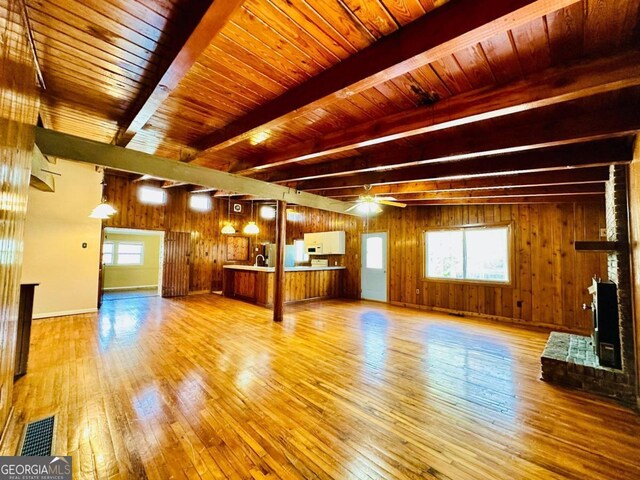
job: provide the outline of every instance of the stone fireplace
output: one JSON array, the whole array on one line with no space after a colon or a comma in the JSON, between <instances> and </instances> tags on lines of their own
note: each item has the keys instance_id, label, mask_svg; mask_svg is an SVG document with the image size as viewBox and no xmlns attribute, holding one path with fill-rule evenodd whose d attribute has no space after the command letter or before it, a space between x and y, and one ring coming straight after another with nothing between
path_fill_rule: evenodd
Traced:
<instances>
[{"instance_id":1,"label":"stone fireplace","mask_svg":"<svg viewBox=\"0 0 640 480\"><path fill-rule=\"evenodd\" d=\"M554 332L550 336L541 359L543 380L613 398L629 406L636 405L635 389L636 385L634 336L632 303L631 263L629 245L629 231L627 193L627 166L623 165L611 166L605 194L606 210L607 242L615 242L615 247L607 252L608 258L608 279L617 285L617 297L620 337L621 369L615 369L602 366L595 354L591 338L585 336Z\"/></svg>"}]
</instances>

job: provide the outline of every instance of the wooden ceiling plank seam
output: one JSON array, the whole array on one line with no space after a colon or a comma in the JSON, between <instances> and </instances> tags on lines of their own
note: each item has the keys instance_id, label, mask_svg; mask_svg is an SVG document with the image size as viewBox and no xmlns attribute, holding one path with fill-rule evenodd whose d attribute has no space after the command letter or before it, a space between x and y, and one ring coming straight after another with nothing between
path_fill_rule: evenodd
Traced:
<instances>
[{"instance_id":1,"label":"wooden ceiling plank seam","mask_svg":"<svg viewBox=\"0 0 640 480\"><path fill-rule=\"evenodd\" d=\"M215 40L214 45L218 46L220 50L224 52L224 57L228 56L232 57L237 61L244 63L249 66L254 70L262 73L283 86L284 90L292 88L299 82L291 76L275 67L252 51L222 33Z\"/></svg>"},{"instance_id":2,"label":"wooden ceiling plank seam","mask_svg":"<svg viewBox=\"0 0 640 480\"><path fill-rule=\"evenodd\" d=\"M79 21L87 25L97 33L100 32L108 34L112 38L116 36L128 41L152 55L158 48L158 43L154 40L138 32L130 27L124 26L113 20L101 13L95 11L83 3L76 2L75 0L47 0L44 9L39 11L43 14L49 16L56 16L62 19L70 19L71 15L75 21ZM54 12L46 11L50 9Z\"/></svg>"},{"instance_id":3,"label":"wooden ceiling plank seam","mask_svg":"<svg viewBox=\"0 0 640 480\"><path fill-rule=\"evenodd\" d=\"M546 34L544 16L533 20L527 24L512 29L513 38L515 43L517 53L525 76L545 69L551 67L551 58L548 35Z\"/></svg>"},{"instance_id":4,"label":"wooden ceiling plank seam","mask_svg":"<svg viewBox=\"0 0 640 480\"><path fill-rule=\"evenodd\" d=\"M105 0L114 7L124 10L123 5L126 5L126 10L128 14L162 31L166 31L168 26L177 26L176 15L178 9L175 7L162 13L161 13L147 5L135 0Z\"/></svg>"},{"instance_id":5,"label":"wooden ceiling plank seam","mask_svg":"<svg viewBox=\"0 0 640 480\"><path fill-rule=\"evenodd\" d=\"M254 105L260 104L261 100L264 101L264 97L255 91L213 71L210 72L202 71L195 65L184 80L179 89L188 91L195 86L202 88L207 91L212 93L219 99L221 94L226 101L227 99L226 91L233 96L233 101L239 105L241 105L243 110Z\"/></svg>"},{"instance_id":6,"label":"wooden ceiling plank seam","mask_svg":"<svg viewBox=\"0 0 640 480\"><path fill-rule=\"evenodd\" d=\"M345 5L358 17L360 21L375 38L378 39L388 35L399 29L401 26L390 12L384 3L380 0L344 0Z\"/></svg>"},{"instance_id":7,"label":"wooden ceiling plank seam","mask_svg":"<svg viewBox=\"0 0 640 480\"><path fill-rule=\"evenodd\" d=\"M389 2L389 0L383 0L383 2L386 7L401 26L405 26L416 19L424 15L426 11L418 1L412 0L406 0Z\"/></svg>"},{"instance_id":8,"label":"wooden ceiling plank seam","mask_svg":"<svg viewBox=\"0 0 640 480\"><path fill-rule=\"evenodd\" d=\"M248 173L254 169L262 170L307 159L320 157L347 150L393 141L398 139L464 125L493 118L497 118L612 91L640 85L640 52L630 51L616 56L576 63L569 67L553 67L523 80L503 86L480 90L452 98L428 108L421 108L393 115L364 124L360 124L334 133L287 151L274 153L267 157L255 158L251 164L246 166L245 171L235 173Z\"/></svg>"},{"instance_id":9,"label":"wooden ceiling plank seam","mask_svg":"<svg viewBox=\"0 0 640 480\"><path fill-rule=\"evenodd\" d=\"M419 82L424 88L425 84L429 89L428 93L434 94L434 98L440 99L449 98L452 94L448 87L434 70L431 64L427 64L412 71L411 74L414 78L417 78Z\"/></svg>"},{"instance_id":10,"label":"wooden ceiling plank seam","mask_svg":"<svg viewBox=\"0 0 640 480\"><path fill-rule=\"evenodd\" d=\"M172 23L162 16L159 23L154 23L153 19L158 17L147 11L143 17L137 16L131 12L132 6L138 4L134 1L126 0L125 4L112 0L82 0L83 5L94 12L105 17L124 28L134 30L141 35L155 42L160 46L169 47L163 40L164 35Z\"/></svg>"},{"instance_id":11,"label":"wooden ceiling plank seam","mask_svg":"<svg viewBox=\"0 0 640 480\"><path fill-rule=\"evenodd\" d=\"M354 22L352 17L347 10L346 12L338 1L334 2L327 2L324 0L303 0L303 3L307 5L319 15L325 24L329 25L331 30L335 32L343 39L347 42L357 51L365 48L375 42L375 37L365 28L358 22Z\"/></svg>"},{"instance_id":12,"label":"wooden ceiling plank seam","mask_svg":"<svg viewBox=\"0 0 640 480\"><path fill-rule=\"evenodd\" d=\"M113 141L120 146L126 146L139 130L141 130L159 106L177 86L188 71L217 34L221 31L235 12L241 5L244 0L231 0L220 2L216 1L206 10L178 52L174 57L160 77L155 87L146 95L134 104L134 110Z\"/></svg>"},{"instance_id":13,"label":"wooden ceiling plank seam","mask_svg":"<svg viewBox=\"0 0 640 480\"><path fill-rule=\"evenodd\" d=\"M390 83L394 85L397 90L411 103L412 109L424 103L424 98L420 84L413 75L413 71L390 80ZM342 99L334 103L339 104L346 100ZM350 98L358 94L347 97Z\"/></svg>"},{"instance_id":14,"label":"wooden ceiling plank seam","mask_svg":"<svg viewBox=\"0 0 640 480\"><path fill-rule=\"evenodd\" d=\"M359 28L367 34L371 42L374 43L382 37L376 34L376 30L372 31L369 27L344 0L338 0L337 3L342 9L353 21ZM377 0L373 0L372 4L378 3Z\"/></svg>"},{"instance_id":15,"label":"wooden ceiling plank seam","mask_svg":"<svg viewBox=\"0 0 640 480\"><path fill-rule=\"evenodd\" d=\"M40 33L34 31L35 40L40 49L45 49L49 52L55 52L59 51L71 55L75 54L79 58L88 62L92 62L113 73L125 76L131 80L135 80L143 84L149 81L151 74L149 70L127 61L123 61L111 55L107 56L101 50L89 45L84 45L82 50L57 39L49 36L45 37Z\"/></svg>"},{"instance_id":16,"label":"wooden ceiling plank seam","mask_svg":"<svg viewBox=\"0 0 640 480\"><path fill-rule=\"evenodd\" d=\"M272 67L279 68L286 72L298 82L303 81L315 75L323 68L305 53L300 54L302 58L294 56L292 50L297 52L289 42L277 32L271 31L265 32L261 31L257 28L253 29L247 29L238 23L238 19L235 19L225 28L224 35L239 44L250 50L266 61L268 60ZM256 17L256 21L262 23L260 19ZM274 45L274 41L282 45Z\"/></svg>"},{"instance_id":17,"label":"wooden ceiling plank seam","mask_svg":"<svg viewBox=\"0 0 640 480\"><path fill-rule=\"evenodd\" d=\"M461 0L446 4L425 17L431 28L427 29L424 21L416 22L381 40L372 48L367 48L311 79L297 88L292 89L275 100L266 104L250 114L250 118L244 118L233 122L223 131L217 131L205 137L196 147L200 149L223 148L250 135L255 131L271 127L292 115L297 116L316 108L318 102L333 102L335 98L364 90L388 78L393 78L458 50L464 44L475 44L508 27L518 25L547 12L571 4L576 0L559 1L515 2L522 7L514 12L514 1L506 5L501 2L491 6L483 2L480 9L477 2ZM446 30L442 25L447 18L459 16L463 11L466 22L457 24L446 22ZM397 45L398 39L406 41L406 48L400 49ZM415 32L411 42L407 41L411 32ZM376 57L376 62L370 61L372 55ZM361 68L353 68L357 63ZM389 56L383 55L388 50Z\"/></svg>"},{"instance_id":18,"label":"wooden ceiling plank seam","mask_svg":"<svg viewBox=\"0 0 640 480\"><path fill-rule=\"evenodd\" d=\"M291 18L287 16L276 6L272 4L273 8L262 8L260 11L260 18L269 28L276 31L285 38L297 48L302 51L309 54L315 61L319 61L318 56L323 63L321 67L325 68L339 61L340 57L337 55L299 25ZM245 3L245 7L255 15L256 13L252 8L250 3Z\"/></svg>"},{"instance_id":19,"label":"wooden ceiling plank seam","mask_svg":"<svg viewBox=\"0 0 640 480\"><path fill-rule=\"evenodd\" d=\"M497 84L502 85L522 78L522 72L519 64L519 60L515 51L509 32L506 32L495 36L482 42L481 45L491 68Z\"/></svg>"},{"instance_id":20,"label":"wooden ceiling plank seam","mask_svg":"<svg viewBox=\"0 0 640 480\"><path fill-rule=\"evenodd\" d=\"M161 17L169 19L177 8L176 3L172 2L168 2L168 6L164 1L152 0L135 0L135 3L142 5L142 7L150 11L154 12Z\"/></svg>"},{"instance_id":21,"label":"wooden ceiling plank seam","mask_svg":"<svg viewBox=\"0 0 640 480\"><path fill-rule=\"evenodd\" d=\"M549 39L552 63L556 64L574 60L582 55L583 47L584 30L583 25L583 3L578 3L551 13L546 16L549 35Z\"/></svg>"},{"instance_id":22,"label":"wooden ceiling plank seam","mask_svg":"<svg viewBox=\"0 0 640 480\"><path fill-rule=\"evenodd\" d=\"M376 90L394 103L398 109L403 110L410 109L415 106L415 102L405 94L403 90L396 85L391 79L390 81L384 82L371 88ZM368 89L364 91L371 90Z\"/></svg>"},{"instance_id":23,"label":"wooden ceiling plank seam","mask_svg":"<svg viewBox=\"0 0 640 480\"><path fill-rule=\"evenodd\" d=\"M287 201L289 203L330 211L349 214L347 211L349 204L339 201L248 178L155 156L134 151L114 145L87 140L82 138L36 127L36 143L43 153L52 157L78 161L133 173L146 174L160 179L177 181L239 193Z\"/></svg>"},{"instance_id":24,"label":"wooden ceiling plank seam","mask_svg":"<svg viewBox=\"0 0 640 480\"><path fill-rule=\"evenodd\" d=\"M250 14L259 19L262 24L268 29L275 32L299 52L308 57L322 69L329 67L339 60L339 58L319 43L296 24L287 18L282 18L279 14L280 10L275 8L269 9L263 7L261 11L254 10L250 4L245 3L244 7Z\"/></svg>"},{"instance_id":25,"label":"wooden ceiling plank seam","mask_svg":"<svg viewBox=\"0 0 640 480\"><path fill-rule=\"evenodd\" d=\"M47 17L43 19L34 16L31 19L35 31L42 34L46 38L54 37L60 41L69 39L68 44L79 43L83 49L88 46L98 49L106 54L138 66L150 71L154 68L158 61L154 55L123 39L115 39L111 43L99 37L90 35L90 33L52 17Z\"/></svg>"},{"instance_id":26,"label":"wooden ceiling plank seam","mask_svg":"<svg viewBox=\"0 0 640 480\"><path fill-rule=\"evenodd\" d=\"M269 4L291 20L300 28L308 32L311 36L328 49L341 60L343 60L356 51L353 47L347 49L327 33L328 29L333 27L325 25L323 28L306 15L298 8L305 7L304 3L298 3L294 4L288 0L266 0ZM307 6L306 8L315 15L318 16ZM326 24L323 18L322 23Z\"/></svg>"},{"instance_id":27,"label":"wooden ceiling plank seam","mask_svg":"<svg viewBox=\"0 0 640 480\"><path fill-rule=\"evenodd\" d=\"M228 77L237 75L239 78L243 78L251 88L258 88L266 92L262 95L266 98L272 98L280 94L284 91L284 87L264 74L230 56L222 58L222 52L212 45L200 58L198 62L204 68L208 70L214 70ZM213 53L216 49L220 54L215 59L209 58L209 52Z\"/></svg>"},{"instance_id":28,"label":"wooden ceiling plank seam","mask_svg":"<svg viewBox=\"0 0 640 480\"><path fill-rule=\"evenodd\" d=\"M51 47L45 47L39 44L36 50L40 58L46 62L48 71L50 71L53 65L59 65L60 70L67 70L86 75L88 71L92 75L87 78L92 78L97 85L101 84L100 76L111 82L118 82L126 90L127 88L136 89L142 88L148 81L143 77L130 76L109 70L103 66L95 63L91 63L79 55L75 55L59 51ZM50 61L49 59L52 54L55 56Z\"/></svg>"}]
</instances>

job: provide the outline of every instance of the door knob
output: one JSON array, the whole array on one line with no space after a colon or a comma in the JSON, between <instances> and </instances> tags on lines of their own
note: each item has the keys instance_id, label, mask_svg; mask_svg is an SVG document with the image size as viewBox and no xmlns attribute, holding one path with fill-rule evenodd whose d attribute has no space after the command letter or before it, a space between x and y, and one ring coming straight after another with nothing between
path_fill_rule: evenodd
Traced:
<instances>
[{"instance_id":1,"label":"door knob","mask_svg":"<svg viewBox=\"0 0 640 480\"><path fill-rule=\"evenodd\" d=\"M594 308L590 305L585 304L587 303L583 303L582 308L582 309L586 311L587 310L591 310Z\"/></svg>"}]
</instances>

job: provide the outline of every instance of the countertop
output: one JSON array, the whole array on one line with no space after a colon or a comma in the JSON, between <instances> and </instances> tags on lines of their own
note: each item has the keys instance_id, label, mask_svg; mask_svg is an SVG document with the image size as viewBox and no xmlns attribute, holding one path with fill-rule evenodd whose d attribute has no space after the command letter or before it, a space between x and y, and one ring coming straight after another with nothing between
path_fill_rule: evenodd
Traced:
<instances>
[{"instance_id":1,"label":"countertop","mask_svg":"<svg viewBox=\"0 0 640 480\"><path fill-rule=\"evenodd\" d=\"M337 270L344 269L347 267L341 266L313 267L307 266L298 266L296 267L285 267L285 272L311 271L330 270ZM256 271L261 272L275 272L275 267L258 267L250 265L224 265L223 268L242 270Z\"/></svg>"}]
</instances>

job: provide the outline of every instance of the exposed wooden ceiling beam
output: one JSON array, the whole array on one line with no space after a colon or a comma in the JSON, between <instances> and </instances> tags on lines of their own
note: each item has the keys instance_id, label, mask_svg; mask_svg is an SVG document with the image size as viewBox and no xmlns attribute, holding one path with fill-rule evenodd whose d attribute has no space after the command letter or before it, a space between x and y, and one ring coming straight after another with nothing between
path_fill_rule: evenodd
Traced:
<instances>
[{"instance_id":1,"label":"exposed wooden ceiling beam","mask_svg":"<svg viewBox=\"0 0 640 480\"><path fill-rule=\"evenodd\" d=\"M247 139L254 135L327 105L341 98L348 97L446 56L476 44L497 34L519 26L576 2L576 0L487 0L480 2L476 0L454 0L440 7L337 64L228 125L204 137L194 146L201 150L220 150Z\"/></svg>"},{"instance_id":2,"label":"exposed wooden ceiling beam","mask_svg":"<svg viewBox=\"0 0 640 480\"><path fill-rule=\"evenodd\" d=\"M505 121L488 129L483 125L462 127L453 130L445 137L438 135L433 138L427 137L419 147L394 147L379 152L311 165L298 165L268 172L260 172L252 177L271 182L285 182L305 180L332 176L345 175L385 168L399 168L416 165L459 160L484 156L511 153L634 134L640 129L640 117L637 107L624 109L613 108L581 115L575 115L571 111L564 117L547 119L543 121L533 122L527 121L512 125Z\"/></svg>"},{"instance_id":3,"label":"exposed wooden ceiling beam","mask_svg":"<svg viewBox=\"0 0 640 480\"><path fill-rule=\"evenodd\" d=\"M177 161L83 138L41 128L36 128L36 143L42 152L46 155L98 165L112 169L147 175L162 179L193 184L271 199L284 200L291 203L334 212L345 213L350 205L341 201L294 190L289 188L227 173L195 165L190 165Z\"/></svg>"},{"instance_id":4,"label":"exposed wooden ceiling beam","mask_svg":"<svg viewBox=\"0 0 640 480\"><path fill-rule=\"evenodd\" d=\"M434 192L417 193L394 197L400 202L410 204L426 200L449 199L480 198L507 197L531 197L546 196L569 195L583 195L604 194L605 188L604 183L588 183L586 184L575 184L546 186L524 187L501 188L462 190L454 190Z\"/></svg>"},{"instance_id":5,"label":"exposed wooden ceiling beam","mask_svg":"<svg viewBox=\"0 0 640 480\"><path fill-rule=\"evenodd\" d=\"M581 183L601 183L609 180L609 167L598 167L522 173L515 175L506 175L460 179L402 183L373 186L368 193L372 195L391 195L396 196L402 201L404 195L410 195L425 192L436 192L458 190L536 186L561 185ZM313 192L319 195L340 198L356 197L365 193L362 187L328 189Z\"/></svg>"},{"instance_id":6,"label":"exposed wooden ceiling beam","mask_svg":"<svg viewBox=\"0 0 640 480\"><path fill-rule=\"evenodd\" d=\"M167 189L165 188L170 188L188 185L188 184L184 182L168 181L164 181L161 187Z\"/></svg>"},{"instance_id":7,"label":"exposed wooden ceiling beam","mask_svg":"<svg viewBox=\"0 0 640 480\"><path fill-rule=\"evenodd\" d=\"M453 97L429 107L423 107L377 119L345 129L305 142L298 143L291 148L239 162L230 170L234 173L244 174L368 146L508 115L578 99L609 91L640 85L640 52L635 50L612 57L582 62L569 67L552 68L531 76L521 81L502 86L474 91Z\"/></svg>"},{"instance_id":8,"label":"exposed wooden ceiling beam","mask_svg":"<svg viewBox=\"0 0 640 480\"><path fill-rule=\"evenodd\" d=\"M539 197L505 197L481 198L446 199L422 201L410 204L413 206L453 205L469 205L492 204L520 204L575 203L593 203L604 202L604 194L595 194L593 195L566 195Z\"/></svg>"},{"instance_id":9,"label":"exposed wooden ceiling beam","mask_svg":"<svg viewBox=\"0 0 640 480\"><path fill-rule=\"evenodd\" d=\"M474 159L430 164L385 171L361 173L353 175L307 180L295 183L295 187L301 190L318 190L361 186L366 184L373 185L442 179L443 178L458 178L478 176L493 176L501 174L562 169L566 167L584 167L629 162L632 158L631 140L625 137L581 144L577 144L491 157L482 157Z\"/></svg>"},{"instance_id":10,"label":"exposed wooden ceiling beam","mask_svg":"<svg viewBox=\"0 0 640 480\"><path fill-rule=\"evenodd\" d=\"M213 39L226 24L231 16L242 4L245 0L218 0L211 3L204 13L201 18L156 85L140 99L135 104L136 111L129 116L130 121L120 129L114 141L115 145L126 146L144 126L159 107L177 86L202 53L209 45Z\"/></svg>"}]
</instances>

